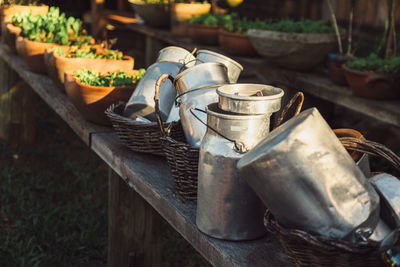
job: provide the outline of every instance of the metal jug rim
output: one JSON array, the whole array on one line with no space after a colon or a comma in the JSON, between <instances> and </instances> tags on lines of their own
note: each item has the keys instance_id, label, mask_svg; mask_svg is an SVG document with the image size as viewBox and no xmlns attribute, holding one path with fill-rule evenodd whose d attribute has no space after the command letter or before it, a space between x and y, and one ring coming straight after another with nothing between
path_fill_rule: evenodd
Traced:
<instances>
[{"instance_id":1,"label":"metal jug rim","mask_svg":"<svg viewBox=\"0 0 400 267\"><path fill-rule=\"evenodd\" d=\"M231 63L236 66L242 71L243 71L243 66L239 63L232 59L219 53L214 52L209 50L207 50L201 49L203 50L198 50L196 54L197 55L201 53L203 53L210 54L214 56L219 57Z\"/></svg>"},{"instance_id":2,"label":"metal jug rim","mask_svg":"<svg viewBox=\"0 0 400 267\"><path fill-rule=\"evenodd\" d=\"M207 115L210 115L218 118L232 120L242 120L257 119L268 116L268 114L259 114L253 115L255 114L250 115L246 114L240 114L222 110L218 106L218 102L214 103L213 103L206 106L206 111Z\"/></svg>"},{"instance_id":3,"label":"metal jug rim","mask_svg":"<svg viewBox=\"0 0 400 267\"><path fill-rule=\"evenodd\" d=\"M185 70L177 75L174 80L175 80L175 82L187 74L200 68L203 68L210 65L221 66L227 71L227 67L224 64L216 62L207 62L205 63L193 66Z\"/></svg>"},{"instance_id":4,"label":"metal jug rim","mask_svg":"<svg viewBox=\"0 0 400 267\"><path fill-rule=\"evenodd\" d=\"M243 84L239 83L235 83L237 84L227 84L222 86L217 89L217 94L221 96L237 100L250 101L261 101L278 99L282 98L284 94L284 90L280 88L268 85L260 84L243 83ZM265 96L252 96L238 95L232 94L235 92L230 93L226 92L227 87L228 88L232 88L239 87L241 86L245 87L246 86L253 86L261 87L261 89L255 90L254 91L254 92L259 91L263 88L276 89L276 93L274 94L269 95Z\"/></svg>"},{"instance_id":5,"label":"metal jug rim","mask_svg":"<svg viewBox=\"0 0 400 267\"><path fill-rule=\"evenodd\" d=\"M183 47L173 46L169 46L167 47L166 47L160 50L159 53L161 53L167 50L173 49L180 50L181 50L188 53L189 54L191 54L191 52L186 49L182 48Z\"/></svg>"}]
</instances>

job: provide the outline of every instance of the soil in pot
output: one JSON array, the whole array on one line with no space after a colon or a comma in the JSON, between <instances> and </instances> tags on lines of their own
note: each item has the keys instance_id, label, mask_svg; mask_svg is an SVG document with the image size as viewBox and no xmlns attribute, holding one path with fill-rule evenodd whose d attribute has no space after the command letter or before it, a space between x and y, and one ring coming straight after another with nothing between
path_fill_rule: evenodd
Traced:
<instances>
[{"instance_id":1,"label":"soil in pot","mask_svg":"<svg viewBox=\"0 0 400 267\"><path fill-rule=\"evenodd\" d=\"M195 43L209 45L217 45L218 43L218 39L219 31L220 27L216 26L203 25L199 24L188 24L188 35Z\"/></svg>"},{"instance_id":2,"label":"soil in pot","mask_svg":"<svg viewBox=\"0 0 400 267\"><path fill-rule=\"evenodd\" d=\"M2 35L1 37L3 42L9 47L10 51L10 52L15 53L16 51L16 41L17 37L21 34L21 30L20 28L15 26L10 23L3 23L2 26Z\"/></svg>"},{"instance_id":3,"label":"soil in pot","mask_svg":"<svg viewBox=\"0 0 400 267\"><path fill-rule=\"evenodd\" d=\"M207 3L176 3L171 6L171 31L173 35L182 36L187 36L187 21L193 17L200 16L200 15L209 13L211 8L211 4Z\"/></svg>"},{"instance_id":4,"label":"soil in pot","mask_svg":"<svg viewBox=\"0 0 400 267\"><path fill-rule=\"evenodd\" d=\"M331 52L328 56L328 67L330 72L330 76L333 82L339 85L347 85L347 82L344 71L343 66L347 61L351 59L351 57L344 55L332 53Z\"/></svg>"},{"instance_id":5,"label":"soil in pot","mask_svg":"<svg viewBox=\"0 0 400 267\"><path fill-rule=\"evenodd\" d=\"M118 86L116 87L112 86L104 87L87 85L82 83L70 73L65 73L65 88L68 96L71 101L83 116L87 120L97 124L109 126L112 124L104 113L107 108L111 105L121 101L126 102L128 101L136 86ZM139 72L134 70L130 74L136 74Z\"/></svg>"},{"instance_id":6,"label":"soil in pot","mask_svg":"<svg viewBox=\"0 0 400 267\"><path fill-rule=\"evenodd\" d=\"M220 46L230 54L238 56L244 56L253 57L258 55L251 42L247 34L240 34L226 31L226 30L221 29L219 33L219 40Z\"/></svg>"},{"instance_id":7,"label":"soil in pot","mask_svg":"<svg viewBox=\"0 0 400 267\"><path fill-rule=\"evenodd\" d=\"M143 19L145 23L150 26L164 28L170 28L170 8L169 4L147 4L140 0L128 0L131 7L139 17Z\"/></svg>"},{"instance_id":8,"label":"soil in pot","mask_svg":"<svg viewBox=\"0 0 400 267\"><path fill-rule=\"evenodd\" d=\"M107 72L120 70L123 71L129 71L133 70L134 66L134 59L129 56L124 56L120 59L90 58L67 57L60 55L56 52L53 52L53 49L46 49L45 54L45 60L47 72L52 79L61 90L64 90L64 73L72 73L82 68L93 71L98 71ZM63 49L66 55L68 54L71 49L70 47ZM91 46L92 49L101 50L99 47L95 47ZM87 45L86 49L91 49Z\"/></svg>"}]
</instances>

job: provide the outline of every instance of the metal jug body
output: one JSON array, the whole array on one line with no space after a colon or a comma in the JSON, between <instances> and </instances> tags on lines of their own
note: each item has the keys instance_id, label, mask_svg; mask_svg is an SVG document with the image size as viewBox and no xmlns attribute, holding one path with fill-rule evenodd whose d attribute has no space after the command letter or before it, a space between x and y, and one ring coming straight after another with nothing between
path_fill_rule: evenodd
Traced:
<instances>
[{"instance_id":1,"label":"metal jug body","mask_svg":"<svg viewBox=\"0 0 400 267\"><path fill-rule=\"evenodd\" d=\"M379 197L331 129L316 109L312 108L301 113L276 129L240 160L237 166L241 175L257 193L280 224L290 229L300 229L314 234L326 236L330 238L344 239L354 242L371 234L379 220Z\"/></svg>"},{"instance_id":2,"label":"metal jug body","mask_svg":"<svg viewBox=\"0 0 400 267\"><path fill-rule=\"evenodd\" d=\"M144 76L137 86L126 106L124 112L124 116L134 119L139 115L152 121L156 121L154 96L156 82L161 75L168 74L175 77L181 70L183 66L181 63L171 62L156 62L148 68ZM162 121L166 120L174 103L176 92L174 85L170 80L166 80L162 85L160 91L160 110Z\"/></svg>"},{"instance_id":3,"label":"metal jug body","mask_svg":"<svg viewBox=\"0 0 400 267\"><path fill-rule=\"evenodd\" d=\"M187 50L183 48L175 46L169 46L160 50L156 62L174 62L183 64L184 68L188 68L194 66L195 62L195 58L194 55Z\"/></svg>"},{"instance_id":4,"label":"metal jug body","mask_svg":"<svg viewBox=\"0 0 400 267\"><path fill-rule=\"evenodd\" d=\"M236 167L237 163L243 155L234 150L234 144L213 131L209 128L201 144L199 160L198 193L196 223L199 229L204 233L215 238L230 240L250 240L263 236L266 232L263 222L265 208L260 199L240 176ZM245 143L250 150L260 140L267 136L269 131L269 116L264 115L250 116L234 115L221 111L215 103L207 106L207 124L226 137Z\"/></svg>"}]
</instances>

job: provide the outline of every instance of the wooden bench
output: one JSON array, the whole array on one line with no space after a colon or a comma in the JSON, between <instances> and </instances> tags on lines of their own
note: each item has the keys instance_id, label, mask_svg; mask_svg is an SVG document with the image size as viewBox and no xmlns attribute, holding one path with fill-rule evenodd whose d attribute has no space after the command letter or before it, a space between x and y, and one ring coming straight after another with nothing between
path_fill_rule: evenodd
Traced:
<instances>
[{"instance_id":1,"label":"wooden bench","mask_svg":"<svg viewBox=\"0 0 400 267\"><path fill-rule=\"evenodd\" d=\"M214 239L202 234L195 225L196 204L181 197L177 192L167 164L164 158L131 151L120 144L112 128L98 126L86 121L75 108L64 93L59 90L47 76L33 73L28 70L17 55L10 54L5 46L0 44L0 62L3 67L2 79L9 79L5 75L18 76L28 84L75 132L88 146L92 150L109 165L109 237L108 266L161 266L160 226L159 214L196 249L206 259L214 266L288 266L288 260L277 240L270 235L257 240L242 242L231 242ZM11 87L5 82L0 84L0 92L6 93ZM19 102L20 108L25 104Z\"/></svg>"}]
</instances>

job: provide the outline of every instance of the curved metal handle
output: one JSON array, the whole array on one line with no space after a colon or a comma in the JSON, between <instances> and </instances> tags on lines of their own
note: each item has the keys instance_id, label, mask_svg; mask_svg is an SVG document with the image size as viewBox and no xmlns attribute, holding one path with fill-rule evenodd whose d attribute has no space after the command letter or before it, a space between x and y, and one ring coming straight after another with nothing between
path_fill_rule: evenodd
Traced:
<instances>
[{"instance_id":1,"label":"curved metal handle","mask_svg":"<svg viewBox=\"0 0 400 267\"><path fill-rule=\"evenodd\" d=\"M174 78L170 75L168 74L164 74L160 76L156 82L155 87L155 93L154 97L155 107L155 111L157 122L160 128L163 137L164 135L165 137L165 132L163 127L163 123L161 119L161 114L159 104L160 92L160 88L163 82L167 79L171 80L173 83Z\"/></svg>"},{"instance_id":2,"label":"curved metal handle","mask_svg":"<svg viewBox=\"0 0 400 267\"><path fill-rule=\"evenodd\" d=\"M186 91L181 94L177 95L174 101L175 105L178 106L181 104L181 101L179 101L180 98L185 95L191 93L195 92L200 90L207 89L215 87L219 87L224 85L226 84L214 84L216 85L211 85L199 87L191 90Z\"/></svg>"},{"instance_id":3,"label":"curved metal handle","mask_svg":"<svg viewBox=\"0 0 400 267\"><path fill-rule=\"evenodd\" d=\"M225 139L233 143L234 143L234 150L238 153L243 154L248 152L248 150L246 146L243 142L239 142L235 140L229 138L219 132L215 129L204 122L193 112L194 110L199 111L206 114L206 111L196 108L191 108L190 111L193 116L209 129Z\"/></svg>"},{"instance_id":4,"label":"curved metal handle","mask_svg":"<svg viewBox=\"0 0 400 267\"><path fill-rule=\"evenodd\" d=\"M301 92L297 92L291 99L282 112L273 129L275 129L280 126L287 114L290 109L297 100L298 99L300 99L298 105L297 105L295 113L293 117L298 115L300 112L302 108L304 101L304 94Z\"/></svg>"}]
</instances>

